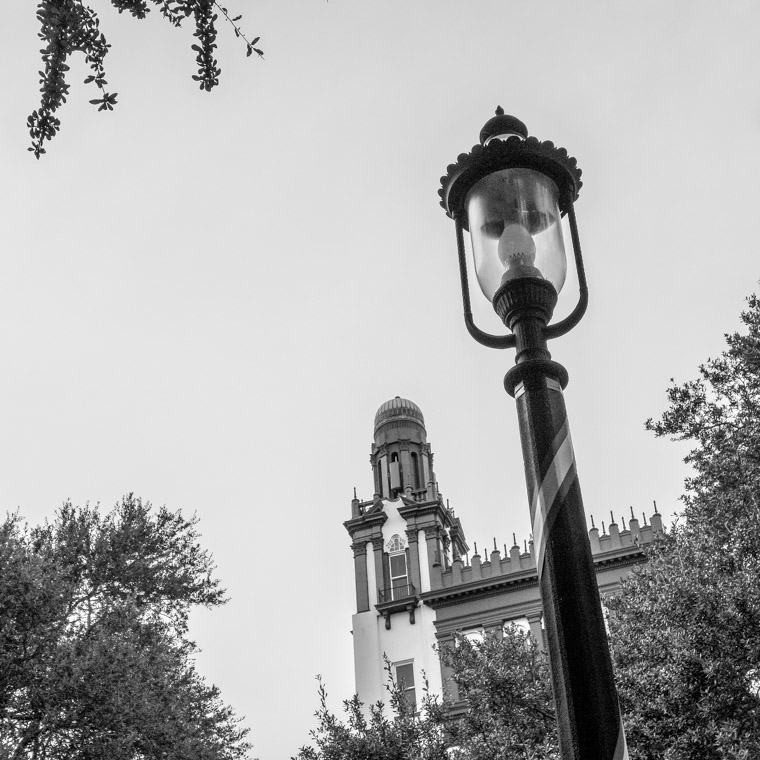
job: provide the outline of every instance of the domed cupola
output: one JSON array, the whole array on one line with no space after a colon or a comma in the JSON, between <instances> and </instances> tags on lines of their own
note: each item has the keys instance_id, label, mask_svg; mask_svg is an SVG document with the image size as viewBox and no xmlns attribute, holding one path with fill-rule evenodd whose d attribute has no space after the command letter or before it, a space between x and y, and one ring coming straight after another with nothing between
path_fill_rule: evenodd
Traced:
<instances>
[{"instance_id":1,"label":"domed cupola","mask_svg":"<svg viewBox=\"0 0 760 760\"><path fill-rule=\"evenodd\" d=\"M424 490L432 475L432 456L427 442L423 414L419 407L410 400L397 396L380 406L375 416L374 429L374 443L372 449L371 460L375 476L376 494L385 498L395 498L399 493L420 492Z\"/></svg>"},{"instance_id":2,"label":"domed cupola","mask_svg":"<svg viewBox=\"0 0 760 760\"><path fill-rule=\"evenodd\" d=\"M376 435L381 426L389 425L394 422L400 422L405 424L414 423L418 423L424 429L424 417L419 407L412 401L396 396L395 398L388 401L381 405L375 416L374 430Z\"/></svg>"}]
</instances>

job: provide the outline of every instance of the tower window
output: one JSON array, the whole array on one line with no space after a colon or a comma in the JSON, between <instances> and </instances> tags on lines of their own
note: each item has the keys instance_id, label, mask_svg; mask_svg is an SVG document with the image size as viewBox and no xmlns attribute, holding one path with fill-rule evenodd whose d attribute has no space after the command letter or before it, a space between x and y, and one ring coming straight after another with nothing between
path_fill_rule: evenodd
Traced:
<instances>
[{"instance_id":1,"label":"tower window","mask_svg":"<svg viewBox=\"0 0 760 760\"><path fill-rule=\"evenodd\" d=\"M386 579L390 581L382 593L383 601L405 599L414 594L414 588L409 583L409 578L405 548L405 541L397 534L393 534L386 544L387 553L387 574Z\"/></svg>"},{"instance_id":2,"label":"tower window","mask_svg":"<svg viewBox=\"0 0 760 760\"><path fill-rule=\"evenodd\" d=\"M412 470L413 486L415 490L419 489L421 487L419 465L418 456L415 452L411 452L411 458Z\"/></svg>"},{"instance_id":3,"label":"tower window","mask_svg":"<svg viewBox=\"0 0 760 760\"><path fill-rule=\"evenodd\" d=\"M399 460L398 453L394 452L391 456L390 465L390 482L391 492L403 490L403 478Z\"/></svg>"},{"instance_id":4,"label":"tower window","mask_svg":"<svg viewBox=\"0 0 760 760\"><path fill-rule=\"evenodd\" d=\"M395 674L397 685L402 695L404 701L412 713L416 711L416 695L414 675L413 660L401 663L395 663Z\"/></svg>"},{"instance_id":5,"label":"tower window","mask_svg":"<svg viewBox=\"0 0 760 760\"><path fill-rule=\"evenodd\" d=\"M392 590L392 599L397 599L409 596L407 566L405 553L394 554L389 557L391 586Z\"/></svg>"}]
</instances>

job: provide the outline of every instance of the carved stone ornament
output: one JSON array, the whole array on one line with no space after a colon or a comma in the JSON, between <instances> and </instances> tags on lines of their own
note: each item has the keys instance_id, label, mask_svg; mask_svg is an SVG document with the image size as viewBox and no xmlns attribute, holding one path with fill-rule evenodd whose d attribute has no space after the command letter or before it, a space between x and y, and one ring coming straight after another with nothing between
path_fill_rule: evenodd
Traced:
<instances>
[{"instance_id":1,"label":"carved stone ornament","mask_svg":"<svg viewBox=\"0 0 760 760\"><path fill-rule=\"evenodd\" d=\"M399 552L404 551L406 544L405 540L398 535L399 534L394 534L391 538L386 544L386 548L389 553Z\"/></svg>"},{"instance_id":2,"label":"carved stone ornament","mask_svg":"<svg viewBox=\"0 0 760 760\"><path fill-rule=\"evenodd\" d=\"M438 524L434 524L430 525L426 525L422 526L426 539L435 539L439 538L443 534L445 537L445 533Z\"/></svg>"}]
</instances>

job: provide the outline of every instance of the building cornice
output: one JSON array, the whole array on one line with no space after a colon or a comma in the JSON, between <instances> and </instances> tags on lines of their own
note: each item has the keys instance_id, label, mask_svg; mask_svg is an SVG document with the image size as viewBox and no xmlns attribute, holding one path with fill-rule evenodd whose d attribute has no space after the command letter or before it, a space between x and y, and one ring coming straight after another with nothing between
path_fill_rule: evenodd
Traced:
<instances>
[{"instance_id":1,"label":"building cornice","mask_svg":"<svg viewBox=\"0 0 760 760\"><path fill-rule=\"evenodd\" d=\"M440 499L436 499L422 502L411 502L407 499L403 499L403 505L398 508L399 513L408 523L410 518L414 518L417 524L423 522L422 518L431 517L438 518L445 527L449 528L456 522L456 518L452 517L450 510L445 507ZM424 528L424 525L419 525L420 528Z\"/></svg>"},{"instance_id":2,"label":"building cornice","mask_svg":"<svg viewBox=\"0 0 760 760\"><path fill-rule=\"evenodd\" d=\"M505 588L513 586L526 586L537 585L538 581L535 567L506 575L473 581L423 593L420 597L424 603L434 609L460 603L463 597L482 597L495 595L503 592Z\"/></svg>"},{"instance_id":3,"label":"building cornice","mask_svg":"<svg viewBox=\"0 0 760 760\"><path fill-rule=\"evenodd\" d=\"M387 514L381 509L376 511L371 511L357 517L344 522L343 525L352 537L358 531L364 529L381 528L384 523L388 518Z\"/></svg>"},{"instance_id":4,"label":"building cornice","mask_svg":"<svg viewBox=\"0 0 760 760\"><path fill-rule=\"evenodd\" d=\"M599 569L614 565L622 567L641 563L646 561L646 555L644 550L639 546L628 546L614 549L593 556L594 566Z\"/></svg>"}]
</instances>

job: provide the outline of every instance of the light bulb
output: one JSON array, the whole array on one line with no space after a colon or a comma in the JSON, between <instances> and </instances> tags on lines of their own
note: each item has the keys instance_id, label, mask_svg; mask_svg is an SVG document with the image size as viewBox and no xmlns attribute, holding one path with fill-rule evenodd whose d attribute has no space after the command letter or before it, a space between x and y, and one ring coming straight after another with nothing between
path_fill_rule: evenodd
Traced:
<instances>
[{"instance_id":1,"label":"light bulb","mask_svg":"<svg viewBox=\"0 0 760 760\"><path fill-rule=\"evenodd\" d=\"M520 223L512 223L505 226L498 244L498 255L507 270L502 278L502 282L522 277L542 277L541 272L534 265L536 254L536 245L528 230Z\"/></svg>"}]
</instances>

